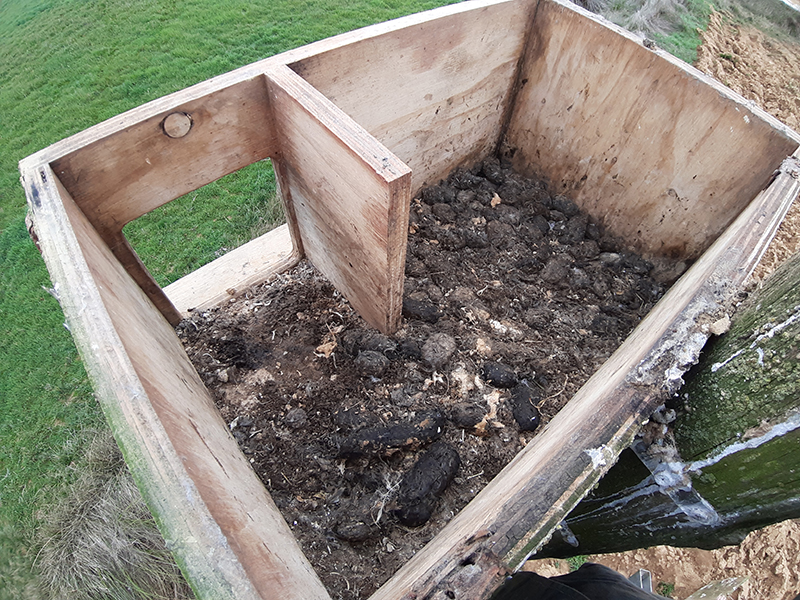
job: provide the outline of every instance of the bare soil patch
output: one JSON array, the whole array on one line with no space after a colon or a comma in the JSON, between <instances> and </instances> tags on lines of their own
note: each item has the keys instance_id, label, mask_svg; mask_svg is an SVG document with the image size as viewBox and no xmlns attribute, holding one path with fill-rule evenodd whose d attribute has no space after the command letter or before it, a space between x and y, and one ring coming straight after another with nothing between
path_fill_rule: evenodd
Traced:
<instances>
[{"instance_id":1,"label":"bare soil patch","mask_svg":"<svg viewBox=\"0 0 800 600\"><path fill-rule=\"evenodd\" d=\"M707 31L702 32L702 44L698 51L697 68L710 75L768 112L796 131L800 131L800 44L775 40L757 29L736 24L723 13L713 12ZM760 281L800 248L800 205L795 202L754 274L755 281Z\"/></svg>"},{"instance_id":2,"label":"bare soil patch","mask_svg":"<svg viewBox=\"0 0 800 600\"><path fill-rule=\"evenodd\" d=\"M738 546L732 546L710 551L693 548L678 548L662 546L614 554L588 556L588 560L608 566L628 577L643 567L651 571L654 585L669 584L672 588L671 597L676 600L683 600L707 583L733 577L748 577L748 581L730 596L731 600L793 600L800 592L800 570L797 565L800 554L800 521L790 520L753 532ZM546 559L539 561L531 561L524 567L547 577L569 572L569 566L565 560Z\"/></svg>"},{"instance_id":3,"label":"bare soil patch","mask_svg":"<svg viewBox=\"0 0 800 600\"><path fill-rule=\"evenodd\" d=\"M800 129L800 44L780 41L770 37L757 29L735 23L723 13L713 12L706 32L702 32L702 44L698 51L697 68L715 78L777 118L796 131Z\"/></svg>"},{"instance_id":4,"label":"bare soil patch","mask_svg":"<svg viewBox=\"0 0 800 600\"><path fill-rule=\"evenodd\" d=\"M566 197L550 195L543 183L517 175L493 159L469 169L456 169L445 183L425 189L411 206L402 329L390 338L368 328L342 296L306 262L223 306L183 321L178 331L196 368L211 391L225 420L334 598L367 597L443 527L470 500L533 438L540 423L546 423L607 359L686 266L665 261L649 262L626 250Z\"/></svg>"}]
</instances>

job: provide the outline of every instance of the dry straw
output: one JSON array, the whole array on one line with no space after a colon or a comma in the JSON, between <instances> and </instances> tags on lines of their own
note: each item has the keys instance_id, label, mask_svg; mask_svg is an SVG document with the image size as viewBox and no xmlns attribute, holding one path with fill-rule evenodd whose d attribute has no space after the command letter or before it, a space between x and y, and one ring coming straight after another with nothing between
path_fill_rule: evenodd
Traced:
<instances>
[{"instance_id":1,"label":"dry straw","mask_svg":"<svg viewBox=\"0 0 800 600\"><path fill-rule=\"evenodd\" d=\"M76 478L64 500L49 513L41 530L42 547L36 559L43 590L54 600L149 600L184 599L193 597L139 493L116 445L110 434L97 434L86 455L85 462L76 473Z\"/></svg>"}]
</instances>

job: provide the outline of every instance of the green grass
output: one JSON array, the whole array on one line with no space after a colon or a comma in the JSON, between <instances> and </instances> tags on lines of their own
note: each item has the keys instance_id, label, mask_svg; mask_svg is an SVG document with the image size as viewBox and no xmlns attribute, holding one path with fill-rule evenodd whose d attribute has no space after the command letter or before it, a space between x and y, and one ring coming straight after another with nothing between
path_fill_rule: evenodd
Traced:
<instances>
[{"instance_id":1,"label":"green grass","mask_svg":"<svg viewBox=\"0 0 800 600\"><path fill-rule=\"evenodd\" d=\"M611 21L647 37L653 38L659 46L688 63L696 62L697 49L701 42L700 31L707 28L712 7L711 0L659 0L655 2L643 0L597 0L599 4L598 11ZM719 9L719 1L726 4L740 0L715 0L714 5Z\"/></svg>"},{"instance_id":2,"label":"green grass","mask_svg":"<svg viewBox=\"0 0 800 600\"><path fill-rule=\"evenodd\" d=\"M753 26L778 39L797 41L800 31L800 17L797 12L778 0L662 0L656 5L640 0L598 0L603 7L598 11L614 22L654 38L660 47L688 63L693 64L697 59L697 50L701 43L701 32L706 30L712 10L723 11L737 23Z\"/></svg>"},{"instance_id":3,"label":"green grass","mask_svg":"<svg viewBox=\"0 0 800 600\"><path fill-rule=\"evenodd\" d=\"M269 161L263 161L244 168L164 206L127 225L124 229L125 234L161 286L166 285L230 250L271 229L285 220L280 202L277 198L273 171ZM162 239L179 236L179 242L164 248Z\"/></svg>"},{"instance_id":4,"label":"green grass","mask_svg":"<svg viewBox=\"0 0 800 600\"><path fill-rule=\"evenodd\" d=\"M183 0L5 0L0 6L0 333L0 599L33 597L31 571L33 534L46 508L60 498L86 448L85 429L104 425L56 300L43 289L51 284L43 263L28 235L24 224L25 204L16 162L43 147L135 106L224 72L299 45L362 26L449 3L443 0L257 0ZM125 231L158 281L164 285L258 234L282 218L276 200L270 164L260 163L224 178L129 225Z\"/></svg>"},{"instance_id":5,"label":"green grass","mask_svg":"<svg viewBox=\"0 0 800 600\"><path fill-rule=\"evenodd\" d=\"M110 432L89 432L90 445L82 467L75 470L68 495L51 510L41 529L42 546L36 557L42 586L51 600L93 600L111 598L115 600L187 600L193 597L156 527L154 520L137 489Z\"/></svg>"},{"instance_id":6,"label":"green grass","mask_svg":"<svg viewBox=\"0 0 800 600\"><path fill-rule=\"evenodd\" d=\"M577 570L584 564L588 561L588 556L583 555L580 555L567 558L566 561L568 564L571 572Z\"/></svg>"},{"instance_id":7,"label":"green grass","mask_svg":"<svg viewBox=\"0 0 800 600\"><path fill-rule=\"evenodd\" d=\"M686 11L679 15L680 22L675 32L667 34L654 34L657 42L664 49L688 63L694 63L697 59L697 50L701 43L700 31L707 28L713 6L708 0L685 0Z\"/></svg>"},{"instance_id":8,"label":"green grass","mask_svg":"<svg viewBox=\"0 0 800 600\"><path fill-rule=\"evenodd\" d=\"M656 588L656 593L667 598L672 598L672 594L674 593L675 584L673 583L659 582Z\"/></svg>"}]
</instances>

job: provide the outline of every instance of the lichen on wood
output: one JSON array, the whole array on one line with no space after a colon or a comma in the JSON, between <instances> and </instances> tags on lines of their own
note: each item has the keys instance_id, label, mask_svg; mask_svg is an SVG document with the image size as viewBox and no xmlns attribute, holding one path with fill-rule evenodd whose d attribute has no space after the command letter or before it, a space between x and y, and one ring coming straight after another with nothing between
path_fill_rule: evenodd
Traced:
<instances>
[{"instance_id":1,"label":"lichen on wood","mask_svg":"<svg viewBox=\"0 0 800 600\"><path fill-rule=\"evenodd\" d=\"M687 412L676 424L676 436L680 453L685 460L698 460L719 451L726 446L739 441L742 436L756 437L755 429L763 427L768 423L779 423L786 420L790 411L800 405L798 372L800 347L800 287L796 284L800 276L800 255L796 255L772 276L761 290L757 290L740 307L729 333L713 341L705 352L701 366L694 373L681 393Z\"/></svg>"}]
</instances>

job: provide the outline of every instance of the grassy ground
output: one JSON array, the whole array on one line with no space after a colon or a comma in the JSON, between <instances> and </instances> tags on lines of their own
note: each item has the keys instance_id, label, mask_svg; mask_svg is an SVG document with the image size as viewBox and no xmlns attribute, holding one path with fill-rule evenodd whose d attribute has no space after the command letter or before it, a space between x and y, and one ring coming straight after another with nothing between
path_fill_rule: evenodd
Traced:
<instances>
[{"instance_id":1,"label":"grassy ground","mask_svg":"<svg viewBox=\"0 0 800 600\"><path fill-rule=\"evenodd\" d=\"M80 463L89 439L84 432L104 425L56 300L45 290L50 284L46 270L24 227L25 203L17 172L18 160L62 138L147 101L272 54L351 29L448 3L443 0L263 0L259 1L165 0L8 0L0 3L0 340L0 599L36 597L31 576L33 534L42 516L42 509L51 505L74 475L74 465ZM128 226L126 232L160 283L164 285L260 232L265 220L273 224L282 218L274 200L274 184L268 164L261 164L231 175Z\"/></svg>"},{"instance_id":2,"label":"grassy ground","mask_svg":"<svg viewBox=\"0 0 800 600\"><path fill-rule=\"evenodd\" d=\"M701 42L700 30L706 30L712 10L725 11L739 23L748 24L780 39L798 39L800 35L800 14L778 0L701 0L576 0L621 26L651 38L662 48L690 64L697 60L697 49Z\"/></svg>"},{"instance_id":3,"label":"grassy ground","mask_svg":"<svg viewBox=\"0 0 800 600\"><path fill-rule=\"evenodd\" d=\"M695 62L697 55L697 48L700 43L699 29L706 29L712 5L708 0L590 0L595 10L613 22L633 31L653 39L659 46L688 63ZM719 0L726 3L730 0Z\"/></svg>"}]
</instances>

